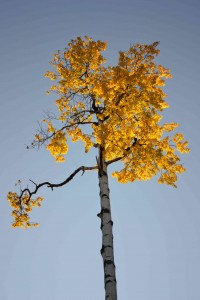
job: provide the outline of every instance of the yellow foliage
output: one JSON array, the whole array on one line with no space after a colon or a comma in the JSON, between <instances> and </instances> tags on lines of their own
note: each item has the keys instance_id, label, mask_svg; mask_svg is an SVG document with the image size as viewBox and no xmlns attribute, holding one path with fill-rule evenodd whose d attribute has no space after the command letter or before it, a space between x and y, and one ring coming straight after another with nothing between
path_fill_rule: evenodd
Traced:
<instances>
[{"instance_id":1,"label":"yellow foliage","mask_svg":"<svg viewBox=\"0 0 200 300\"><path fill-rule=\"evenodd\" d=\"M54 136L51 139L49 143L46 148L46 149L50 151L51 155L55 157L57 162L63 162L65 159L63 155L67 153L68 149L66 137L64 133L60 131L58 132L56 132Z\"/></svg>"},{"instance_id":2,"label":"yellow foliage","mask_svg":"<svg viewBox=\"0 0 200 300\"><path fill-rule=\"evenodd\" d=\"M50 123L47 130L55 133L50 139L47 149L59 162L63 162L68 149L66 142L66 137L70 137L72 142L83 141L86 153L93 147L101 147L104 151L104 156L107 161L121 157L123 167L121 171L114 172L113 176L122 183L138 180L149 180L159 172L161 175L159 181L174 186L177 179L176 174L184 172L184 168L180 165L176 150L182 153L188 153L187 143L180 133L171 138L166 136L166 132L172 132L179 126L175 122L160 125L162 117L161 112L170 106L165 100L166 96L162 89L165 84L165 79L172 77L169 70L155 63L154 59L159 53L157 47L160 42L155 42L149 45L143 45L137 44L131 47L126 51L120 51L117 66L105 66L105 59L101 53L106 50L106 43L101 41L94 41L86 36L83 38L79 37L69 42L63 53L57 51L51 63L56 72L48 71L44 75L52 80L57 80L57 84L52 86L51 91L55 91L60 97L56 101L59 113L58 119L62 122L62 130L57 129Z\"/></svg>"},{"instance_id":3,"label":"yellow foliage","mask_svg":"<svg viewBox=\"0 0 200 300\"><path fill-rule=\"evenodd\" d=\"M37 207L41 206L41 202L43 199L42 197L38 197L35 199L30 199L29 195L28 194L24 194L21 198L14 192L9 192L7 196L7 200L9 201L10 205L13 209L12 214L12 218L13 216L14 220L12 224L12 227L16 228L17 227L21 227L23 228L36 227L40 225L37 223L30 223L30 218L28 214L32 209L35 205Z\"/></svg>"},{"instance_id":4,"label":"yellow foliage","mask_svg":"<svg viewBox=\"0 0 200 300\"><path fill-rule=\"evenodd\" d=\"M55 132L55 128L53 127L51 122L48 122L48 127L47 131L50 132Z\"/></svg>"},{"instance_id":5,"label":"yellow foliage","mask_svg":"<svg viewBox=\"0 0 200 300\"><path fill-rule=\"evenodd\" d=\"M42 137L38 134L36 134L35 137L36 141L40 141Z\"/></svg>"},{"instance_id":6,"label":"yellow foliage","mask_svg":"<svg viewBox=\"0 0 200 300\"><path fill-rule=\"evenodd\" d=\"M48 143L46 148L54 158L56 162L65 162L64 155L68 152L67 137L73 142L82 141L84 145L86 154L93 147L103 150L103 156L107 162L122 160L122 169L113 172L112 176L122 183L133 182L137 180L150 180L155 174L160 174L158 182L167 184L176 187L177 175L186 170L180 163L180 159L176 152L189 153L188 143L182 134L178 133L173 136L166 136L166 132L172 132L179 126L175 122L160 124L162 117L161 112L170 105L165 101L166 95L161 88L165 85L165 79L171 78L170 71L162 66L155 63L154 59L159 53L157 47L159 43L155 42L149 45L143 45L137 44L131 47L126 51L120 51L117 66L105 66L106 60L101 53L106 50L106 43L101 41L94 41L87 36L83 38L79 37L70 41L62 54L59 50L54 55L51 63L56 72L48 71L44 75L57 83L50 88L50 92L56 92L58 96L56 103L59 115L54 124L50 121L43 120L46 132L42 129L40 134L35 135L35 143ZM40 225L36 223L30 223L29 213L34 206L39 207L43 198L38 197L34 200L30 198L28 193L24 193L20 196L13 192L9 192L7 198L13 210L12 215L14 219L12 226L26 228Z\"/></svg>"}]
</instances>

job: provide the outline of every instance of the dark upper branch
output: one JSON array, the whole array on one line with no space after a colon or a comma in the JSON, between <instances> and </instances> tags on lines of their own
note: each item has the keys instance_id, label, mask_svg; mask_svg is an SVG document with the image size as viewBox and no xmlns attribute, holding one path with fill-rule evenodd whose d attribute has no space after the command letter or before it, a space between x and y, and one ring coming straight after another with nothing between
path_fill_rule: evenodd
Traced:
<instances>
[{"instance_id":1,"label":"dark upper branch","mask_svg":"<svg viewBox=\"0 0 200 300\"><path fill-rule=\"evenodd\" d=\"M116 106L118 106L121 101L122 100L125 95L126 97L129 88L129 84L128 83L125 90L126 91L118 95L118 98L116 102Z\"/></svg>"},{"instance_id":2,"label":"dark upper branch","mask_svg":"<svg viewBox=\"0 0 200 300\"><path fill-rule=\"evenodd\" d=\"M96 105L96 101L95 97L91 92L89 95L91 99L92 103L91 102L91 107L96 114L101 114L102 112L102 107Z\"/></svg>"},{"instance_id":3,"label":"dark upper branch","mask_svg":"<svg viewBox=\"0 0 200 300\"><path fill-rule=\"evenodd\" d=\"M32 196L32 195L36 194L39 189L44 186L46 186L52 189L52 191L54 187L60 187L66 184L73 179L75 175L79 173L80 171L84 172L81 174L83 175L85 171L94 170L94 169L98 169L98 166L86 167L87 166L82 166L78 168L73 172L73 173L62 182L57 184L54 184L49 182L45 182L38 184L37 184L31 180L30 181L35 185L35 189L31 192L29 188L27 188L21 191L21 193L19 197L20 199L22 198L24 194L28 193L29 197L29 200Z\"/></svg>"},{"instance_id":4,"label":"dark upper branch","mask_svg":"<svg viewBox=\"0 0 200 300\"><path fill-rule=\"evenodd\" d=\"M45 144L45 142L46 142L52 138L57 134L55 133L61 132L66 129L69 128L73 128L74 126L83 125L91 124L98 125L98 123L94 121L84 121L88 119L86 119L82 121L73 122L75 123L69 125L65 124L64 126L57 130L56 130L50 134L48 134L48 131L44 130L43 129L41 125L40 128L37 132L39 132L37 133L43 137L38 140L34 140L31 144L31 146L26 146L27 149L38 147L39 148L40 146Z\"/></svg>"},{"instance_id":5,"label":"dark upper branch","mask_svg":"<svg viewBox=\"0 0 200 300\"><path fill-rule=\"evenodd\" d=\"M122 159L125 155L108 161L105 163L108 165L118 161Z\"/></svg>"},{"instance_id":6,"label":"dark upper branch","mask_svg":"<svg viewBox=\"0 0 200 300\"><path fill-rule=\"evenodd\" d=\"M106 162L107 165L111 164L120 160L126 156L128 154L127 151L131 150L131 149L138 141L138 139L136 138L134 138L134 141L133 141L131 146L125 149L126 152L125 153L123 156L115 158L115 159L110 160Z\"/></svg>"}]
</instances>

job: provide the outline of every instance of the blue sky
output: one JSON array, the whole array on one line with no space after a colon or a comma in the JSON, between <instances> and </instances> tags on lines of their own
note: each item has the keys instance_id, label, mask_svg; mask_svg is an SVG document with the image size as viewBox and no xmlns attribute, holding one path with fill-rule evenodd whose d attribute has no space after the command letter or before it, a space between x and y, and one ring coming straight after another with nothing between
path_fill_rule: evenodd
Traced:
<instances>
[{"instance_id":1,"label":"blue sky","mask_svg":"<svg viewBox=\"0 0 200 300\"><path fill-rule=\"evenodd\" d=\"M199 300L200 296L200 210L198 174L199 170L199 117L200 109L199 98L200 4L197 0L186 1L174 0L112 1L81 0L69 1L26 0L10 1L1 0L0 9L0 36L1 40L0 53L0 87L1 91L0 130L1 149L0 164L1 168L0 183L0 300L33 300L37 299L60 300L104 300L103 265L100 254L101 242L100 222L96 215L100 210L97 173L87 173L83 176L77 176L73 182L53 192L44 189L39 192L45 199L41 208L35 210L31 215L33 221L37 221L42 225L36 229L24 230L11 228L11 210L6 200L6 195L9 190L17 190L14 183L20 178L25 187L29 179L39 182L45 181L60 182L76 168L83 164L90 165L95 163L94 153L85 156L81 144L74 144L70 150L65 164L56 164L48 152L43 149L39 151L25 150L37 128L37 123L43 116L45 110L55 111L55 97L44 95L52 82L43 77L44 72L50 68L49 63L54 52L58 49L62 50L70 39L79 36L85 35L108 42L106 55L109 65L116 64L118 50L125 50L133 43L149 43L159 40L160 53L158 62L171 70L174 79L168 80L165 89L170 107L165 114L165 121L174 121L181 124L180 130L190 142L191 154L180 157L188 172L179 177L178 189L157 184L156 180L122 185L110 178L112 215L114 223L114 234L115 256L119 299L156 300Z\"/></svg>"}]
</instances>

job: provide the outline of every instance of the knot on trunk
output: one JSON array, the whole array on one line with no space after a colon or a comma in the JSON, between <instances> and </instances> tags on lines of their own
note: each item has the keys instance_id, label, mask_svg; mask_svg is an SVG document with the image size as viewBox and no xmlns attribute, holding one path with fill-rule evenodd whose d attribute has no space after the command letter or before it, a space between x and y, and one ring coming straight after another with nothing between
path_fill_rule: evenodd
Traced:
<instances>
[{"instance_id":1,"label":"knot on trunk","mask_svg":"<svg viewBox=\"0 0 200 300\"><path fill-rule=\"evenodd\" d=\"M100 191L100 195L101 199L104 198L104 197L109 199L109 195L105 193L101 193Z\"/></svg>"},{"instance_id":2,"label":"knot on trunk","mask_svg":"<svg viewBox=\"0 0 200 300\"><path fill-rule=\"evenodd\" d=\"M103 245L100 251L100 252L102 256L105 251L105 247L106 249L108 247L109 249L109 247L112 248L114 248L110 245Z\"/></svg>"},{"instance_id":3,"label":"knot on trunk","mask_svg":"<svg viewBox=\"0 0 200 300\"><path fill-rule=\"evenodd\" d=\"M105 171L101 168L99 171L99 176L100 178L104 176L107 176L107 172Z\"/></svg>"},{"instance_id":4,"label":"knot on trunk","mask_svg":"<svg viewBox=\"0 0 200 300\"><path fill-rule=\"evenodd\" d=\"M97 217L101 218L104 213L110 213L110 210L106 208L103 208L100 213L97 214Z\"/></svg>"},{"instance_id":5,"label":"knot on trunk","mask_svg":"<svg viewBox=\"0 0 200 300\"><path fill-rule=\"evenodd\" d=\"M115 266L115 265L113 261L111 260L109 260L105 259L104 262L104 267L107 263L107 265L113 264L114 268Z\"/></svg>"},{"instance_id":6,"label":"knot on trunk","mask_svg":"<svg viewBox=\"0 0 200 300\"><path fill-rule=\"evenodd\" d=\"M109 224L110 223L112 227L113 225L113 221L111 220L106 223Z\"/></svg>"}]
</instances>

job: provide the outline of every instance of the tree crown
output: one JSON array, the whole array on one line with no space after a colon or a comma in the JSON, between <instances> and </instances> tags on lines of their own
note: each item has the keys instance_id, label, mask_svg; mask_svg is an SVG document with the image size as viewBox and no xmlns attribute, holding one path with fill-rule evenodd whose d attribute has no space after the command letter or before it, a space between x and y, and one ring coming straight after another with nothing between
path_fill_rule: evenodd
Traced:
<instances>
[{"instance_id":1,"label":"tree crown","mask_svg":"<svg viewBox=\"0 0 200 300\"><path fill-rule=\"evenodd\" d=\"M56 102L58 113L57 117L48 116L42 121L47 126L39 129L32 144L33 147L44 145L57 162L64 162L68 147L67 142L70 137L72 142L83 141L87 153L92 147L101 148L105 161L109 164L120 160L123 166L121 170L115 171L112 175L121 183L132 182L136 180L148 180L159 173L158 182L168 184L176 187L177 174L184 172L185 168L181 165L177 151L181 153L189 153L188 143L180 133L166 135L178 127L178 123L160 123L162 117L161 112L169 106L165 100L166 96L162 88L165 84L165 78L171 78L170 71L162 66L155 63L155 58L159 53L157 47L159 43L155 42L149 45L136 44L125 51L120 51L117 66L105 66L106 60L101 53L106 50L106 43L101 41L94 41L86 36L83 38L79 37L69 42L63 53L57 51L51 62L56 71L47 71L45 76L56 82L50 89L58 94ZM39 206L42 198L38 197L35 201L30 199L30 193L24 190L19 197L16 193L10 192L8 198L11 204L21 209L24 202L27 213L33 205ZM13 217L19 217L16 207Z\"/></svg>"}]
</instances>

